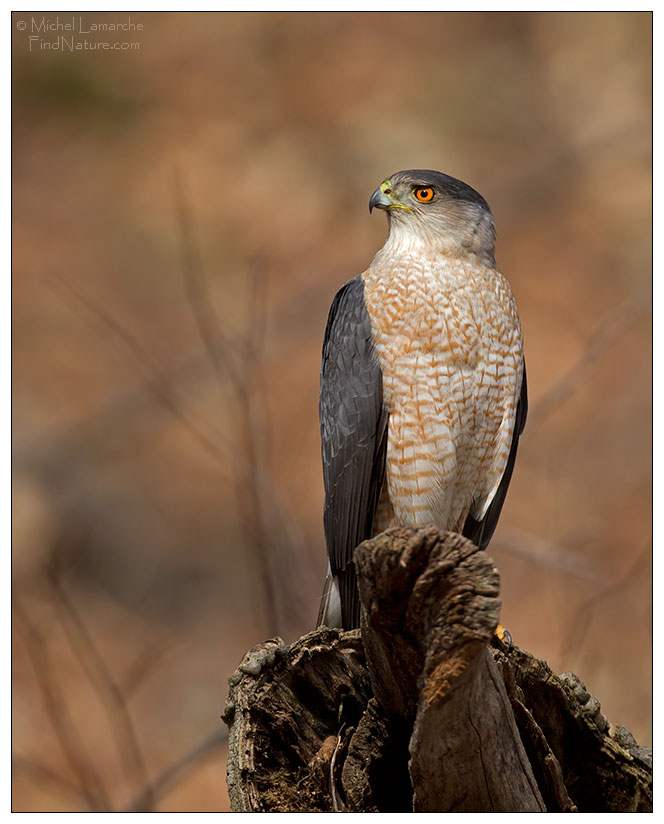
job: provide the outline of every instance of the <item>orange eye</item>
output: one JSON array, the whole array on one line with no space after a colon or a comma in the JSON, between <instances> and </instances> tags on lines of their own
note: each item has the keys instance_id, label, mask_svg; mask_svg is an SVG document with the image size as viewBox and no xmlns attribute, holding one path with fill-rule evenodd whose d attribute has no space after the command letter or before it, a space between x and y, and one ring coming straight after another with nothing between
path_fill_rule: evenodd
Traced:
<instances>
[{"instance_id":1,"label":"orange eye","mask_svg":"<svg viewBox=\"0 0 664 824\"><path fill-rule=\"evenodd\" d=\"M421 187L414 189L413 193L415 198L419 201L425 203L431 202L434 197L434 189L431 187Z\"/></svg>"}]
</instances>

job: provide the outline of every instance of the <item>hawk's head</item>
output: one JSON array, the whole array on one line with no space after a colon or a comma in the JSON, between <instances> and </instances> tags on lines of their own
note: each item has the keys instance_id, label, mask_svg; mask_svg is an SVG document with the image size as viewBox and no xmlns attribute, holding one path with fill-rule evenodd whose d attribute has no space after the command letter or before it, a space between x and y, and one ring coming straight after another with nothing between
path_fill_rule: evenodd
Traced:
<instances>
[{"instance_id":1,"label":"hawk's head","mask_svg":"<svg viewBox=\"0 0 664 824\"><path fill-rule=\"evenodd\" d=\"M407 170L395 173L385 180L373 193L369 202L370 213L374 207L387 211L390 228L390 239L399 243L423 243L450 253L465 254L474 253L493 261L494 239L495 238L493 216L487 203L479 193L461 181L437 171L427 170Z\"/></svg>"}]
</instances>

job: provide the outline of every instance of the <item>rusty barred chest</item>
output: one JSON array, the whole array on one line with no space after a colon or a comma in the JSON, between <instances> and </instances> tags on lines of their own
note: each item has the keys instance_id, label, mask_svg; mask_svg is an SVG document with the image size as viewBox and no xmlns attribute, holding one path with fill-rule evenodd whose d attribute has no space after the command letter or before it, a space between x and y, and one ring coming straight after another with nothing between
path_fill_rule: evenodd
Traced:
<instances>
[{"instance_id":1,"label":"rusty barred chest","mask_svg":"<svg viewBox=\"0 0 664 824\"><path fill-rule=\"evenodd\" d=\"M507 463L523 371L523 354L521 332L515 303L508 282L494 269L481 262L420 255L393 260L384 268L378 260L363 274L366 304L371 319L376 352L383 374L383 401L390 412L385 482L374 526L376 533L390 525L431 525L460 532L469 513L478 520L483 517L497 489Z\"/></svg>"}]
</instances>

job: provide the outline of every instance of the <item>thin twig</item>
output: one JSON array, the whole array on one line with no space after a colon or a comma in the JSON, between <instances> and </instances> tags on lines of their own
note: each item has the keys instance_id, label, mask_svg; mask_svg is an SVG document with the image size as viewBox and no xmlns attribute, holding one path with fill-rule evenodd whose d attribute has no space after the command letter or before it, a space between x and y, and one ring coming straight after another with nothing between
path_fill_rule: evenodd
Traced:
<instances>
[{"instance_id":1,"label":"thin twig","mask_svg":"<svg viewBox=\"0 0 664 824\"><path fill-rule=\"evenodd\" d=\"M267 337L267 317L268 260L264 255L256 254L251 259L250 263L252 274L252 296L250 323L251 337L250 341L254 391L257 401L254 405L257 417L260 412L260 419L254 426L254 433L262 437L262 453L264 462L268 465L271 458L272 440L272 431L269 423L270 419L267 394L267 382L264 369L266 360L265 356ZM287 531L292 519L282 515L281 520Z\"/></svg>"},{"instance_id":2,"label":"thin twig","mask_svg":"<svg viewBox=\"0 0 664 824\"><path fill-rule=\"evenodd\" d=\"M512 527L501 527L492 542L500 547L501 552L515 556L577 578L597 584L606 584L606 578L589 562L577 553L567 548L546 540L540 536Z\"/></svg>"},{"instance_id":3,"label":"thin twig","mask_svg":"<svg viewBox=\"0 0 664 824\"><path fill-rule=\"evenodd\" d=\"M124 808L126 812L142 812L149 811L157 798L161 796L181 782L195 765L212 752L225 744L227 740L227 731L221 728L214 731L203 738L183 756L164 770Z\"/></svg>"},{"instance_id":4,"label":"thin twig","mask_svg":"<svg viewBox=\"0 0 664 824\"><path fill-rule=\"evenodd\" d=\"M138 362L145 379L146 385L153 395L183 423L191 434L224 472L228 474L229 453L232 449L230 443L225 442L223 449L201 429L200 425L191 418L177 403L170 392L167 378L135 337L78 287L61 276L56 274L57 281L66 288L67 292L116 335L132 353Z\"/></svg>"},{"instance_id":5,"label":"thin twig","mask_svg":"<svg viewBox=\"0 0 664 824\"><path fill-rule=\"evenodd\" d=\"M254 267L254 290L253 311L249 324L250 334L243 347L242 358L239 365L233 361L233 355L239 353L233 338L224 332L214 310L200 256L193 239L190 208L185 198L180 178L175 176L175 195L183 246L183 272L189 302L203 342L206 347L220 388L225 388L226 374L230 380L237 406L237 424L241 437L243 461L235 461L234 470L236 497L249 543L255 554L261 580L266 618L271 632L279 632L279 626L274 577L271 570L269 541L262 504L260 474L260 456L258 452L258 427L255 420L256 412L251 390L257 369L262 323L256 321L256 315L263 311L260 288L263 279Z\"/></svg>"},{"instance_id":6,"label":"thin twig","mask_svg":"<svg viewBox=\"0 0 664 824\"><path fill-rule=\"evenodd\" d=\"M111 802L103 783L72 720L63 694L53 669L47 644L42 634L15 598L11 608L18 619L17 625L23 636L28 654L43 698L46 711L67 761L76 777L90 810L95 811L112 811Z\"/></svg>"},{"instance_id":7,"label":"thin twig","mask_svg":"<svg viewBox=\"0 0 664 824\"><path fill-rule=\"evenodd\" d=\"M236 343L232 337L223 333L210 299L200 254L193 240L192 222L190 214L190 208L185 198L180 176L176 172L175 179L175 192L178 217L182 239L183 269L190 304L220 387L224 388L227 373L235 386L241 385L243 378L239 370L235 365L229 353L236 353Z\"/></svg>"},{"instance_id":8,"label":"thin twig","mask_svg":"<svg viewBox=\"0 0 664 824\"><path fill-rule=\"evenodd\" d=\"M582 604L571 619L571 631L565 635L565 644L561 655L565 660L569 659L582 644L590 627L594 612L601 603L615 595L619 595L624 592L627 586L636 575L645 560L649 558L651 551L651 543L649 542L622 576L615 582L606 586Z\"/></svg>"},{"instance_id":9,"label":"thin twig","mask_svg":"<svg viewBox=\"0 0 664 824\"><path fill-rule=\"evenodd\" d=\"M344 722L339 731L330 764L329 773L329 787L332 800L332 804L334 812L342 812L347 811L346 805L342 801L337 789L337 782L335 773L337 757L343 744L343 735L347 724Z\"/></svg>"},{"instance_id":10,"label":"thin twig","mask_svg":"<svg viewBox=\"0 0 664 824\"><path fill-rule=\"evenodd\" d=\"M135 728L122 691L115 681L103 657L87 629L83 620L65 590L60 579L54 571L50 570L48 576L55 598L55 603L72 650L88 677L92 685L107 711L122 763L129 783L146 787L148 779L147 769Z\"/></svg>"},{"instance_id":11,"label":"thin twig","mask_svg":"<svg viewBox=\"0 0 664 824\"><path fill-rule=\"evenodd\" d=\"M152 644L138 654L128 668L125 674L120 680L119 686L126 700L130 698L135 694L146 679L154 669L156 665L168 651L168 645Z\"/></svg>"},{"instance_id":12,"label":"thin twig","mask_svg":"<svg viewBox=\"0 0 664 824\"><path fill-rule=\"evenodd\" d=\"M46 780L55 786L68 792L80 798L85 796L84 790L77 784L63 777L47 766L34 761L31 759L16 753L12 753L12 770L22 770L41 780Z\"/></svg>"},{"instance_id":13,"label":"thin twig","mask_svg":"<svg viewBox=\"0 0 664 824\"><path fill-rule=\"evenodd\" d=\"M563 404L582 386L604 356L610 347L649 307L651 299L649 291L644 290L630 296L606 316L588 340L581 354L568 368L561 377L540 396L531 406L529 411L528 432L532 431L533 426L539 425L553 412Z\"/></svg>"},{"instance_id":14,"label":"thin twig","mask_svg":"<svg viewBox=\"0 0 664 824\"><path fill-rule=\"evenodd\" d=\"M270 565L268 536L261 505L261 495L272 488L272 482L264 477L264 473L258 463L255 451L255 436L251 423L253 416L250 398L245 385L240 380L235 387L242 411L239 417L244 443L245 455L233 445L229 439L218 436L223 443L223 448L204 431L196 421L181 408L172 396L167 378L136 338L88 295L77 286L59 275L54 275L56 281L67 289L64 294L73 297L102 324L112 331L132 353L138 362L147 387L152 393L186 428L226 477L230 477L234 482L245 529L258 559L258 566L266 595L265 600L267 620L272 629L278 626L274 583Z\"/></svg>"}]
</instances>

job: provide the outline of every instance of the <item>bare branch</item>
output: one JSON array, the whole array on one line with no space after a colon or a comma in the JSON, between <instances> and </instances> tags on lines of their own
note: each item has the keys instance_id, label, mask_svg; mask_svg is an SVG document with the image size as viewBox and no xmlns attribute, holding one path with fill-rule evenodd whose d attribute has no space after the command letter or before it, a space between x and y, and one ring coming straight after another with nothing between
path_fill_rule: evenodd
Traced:
<instances>
[{"instance_id":1,"label":"bare branch","mask_svg":"<svg viewBox=\"0 0 664 824\"><path fill-rule=\"evenodd\" d=\"M137 736L136 731L123 694L113 678L100 652L87 629L83 620L65 590L61 581L54 570L49 570L48 578L51 583L57 609L72 650L88 677L97 694L108 712L112 730L128 782L141 786L146 786L148 779L147 769Z\"/></svg>"},{"instance_id":2,"label":"bare branch","mask_svg":"<svg viewBox=\"0 0 664 824\"><path fill-rule=\"evenodd\" d=\"M80 786L58 774L47 766L34 761L31 759L16 753L12 753L12 770L23 771L30 774L35 778L41 781L46 781L52 784L60 790L64 790L70 794L75 795L78 799L86 797L84 791Z\"/></svg>"},{"instance_id":3,"label":"bare branch","mask_svg":"<svg viewBox=\"0 0 664 824\"><path fill-rule=\"evenodd\" d=\"M567 548L549 541L539 536L514 527L500 527L492 544L498 546L503 553L515 556L577 578L597 584L606 584L606 577L599 572L594 565L585 558Z\"/></svg>"},{"instance_id":4,"label":"bare branch","mask_svg":"<svg viewBox=\"0 0 664 824\"><path fill-rule=\"evenodd\" d=\"M57 281L66 288L68 294L72 296L100 322L114 333L132 353L139 364L147 387L158 401L170 410L186 427L192 436L199 442L205 453L212 457L224 474L228 474L229 452L233 448L225 441L223 449L180 407L173 397L166 377L137 339L77 286L57 274Z\"/></svg>"},{"instance_id":5,"label":"bare branch","mask_svg":"<svg viewBox=\"0 0 664 824\"><path fill-rule=\"evenodd\" d=\"M47 644L42 634L15 598L11 608L18 619L17 625L23 637L42 696L47 714L55 732L66 759L77 779L88 806L93 811L112 811L111 802L103 783L95 768L88 752L70 716L66 702L51 662Z\"/></svg>"},{"instance_id":6,"label":"bare branch","mask_svg":"<svg viewBox=\"0 0 664 824\"><path fill-rule=\"evenodd\" d=\"M185 200L180 178L176 176L176 199L183 243L183 271L189 302L202 339L207 350L220 388L225 386L225 374L229 376L235 399L237 424L240 437L242 460L235 460L233 468L237 501L248 543L254 552L261 580L266 617L272 632L279 628L274 577L271 570L267 532L260 488L261 460L258 450L258 431L255 406L252 396L252 388L259 358L259 338L261 327L254 316L262 311L261 292L262 275L254 268L254 298L248 338L242 347L240 364L234 362L233 357L239 351L231 335L224 333L214 310L199 254L194 243L191 225L190 208Z\"/></svg>"},{"instance_id":7,"label":"bare branch","mask_svg":"<svg viewBox=\"0 0 664 824\"><path fill-rule=\"evenodd\" d=\"M175 787L208 755L224 745L227 740L227 730L220 728L207 735L191 748L187 753L164 770L124 808L126 812L144 812L150 810L158 798Z\"/></svg>"},{"instance_id":8,"label":"bare branch","mask_svg":"<svg viewBox=\"0 0 664 824\"><path fill-rule=\"evenodd\" d=\"M132 333L116 320L94 300L77 286L57 274L54 279L67 290L60 295L64 299L71 297L121 340L138 362L146 386L153 396L181 422L225 476L234 482L243 524L250 546L254 550L265 593L266 619L272 629L278 626L274 577L271 570L268 544L269 530L265 521L263 502L275 497L272 483L260 465L256 451L257 439L253 405L246 385L241 380L233 386L239 407L238 420L242 449L238 449L230 440L219 435L212 438L177 402L172 394L167 377ZM285 532L288 521L280 517ZM246 371L249 375L254 367L249 366ZM223 445L217 442L217 436Z\"/></svg>"},{"instance_id":9,"label":"bare branch","mask_svg":"<svg viewBox=\"0 0 664 824\"><path fill-rule=\"evenodd\" d=\"M167 645L163 644L151 644L147 648L140 652L129 666L125 674L120 680L119 687L127 700L135 694L154 669L156 665L167 653L169 649Z\"/></svg>"},{"instance_id":10,"label":"bare branch","mask_svg":"<svg viewBox=\"0 0 664 824\"><path fill-rule=\"evenodd\" d=\"M642 550L630 566L618 580L604 587L581 605L571 619L571 631L565 635L565 642L562 654L563 659L569 659L574 652L580 648L588 632L595 612L600 605L607 600L622 593L636 576L643 564L649 560L651 553L651 543L649 542Z\"/></svg>"},{"instance_id":11,"label":"bare branch","mask_svg":"<svg viewBox=\"0 0 664 824\"><path fill-rule=\"evenodd\" d=\"M572 363L561 377L532 404L529 413L529 430L543 422L546 418L562 405L581 387L597 366L613 343L650 307L651 301L650 291L644 290L630 296L606 316L588 340L581 355Z\"/></svg>"},{"instance_id":12,"label":"bare branch","mask_svg":"<svg viewBox=\"0 0 664 824\"><path fill-rule=\"evenodd\" d=\"M175 173L175 194L183 248L183 272L189 300L198 328L207 351L220 387L224 388L227 373L235 387L240 386L243 380L242 375L234 363L230 353L237 353L236 343L230 335L224 335L212 306L200 255L193 239L191 210L185 198L180 175Z\"/></svg>"}]
</instances>

